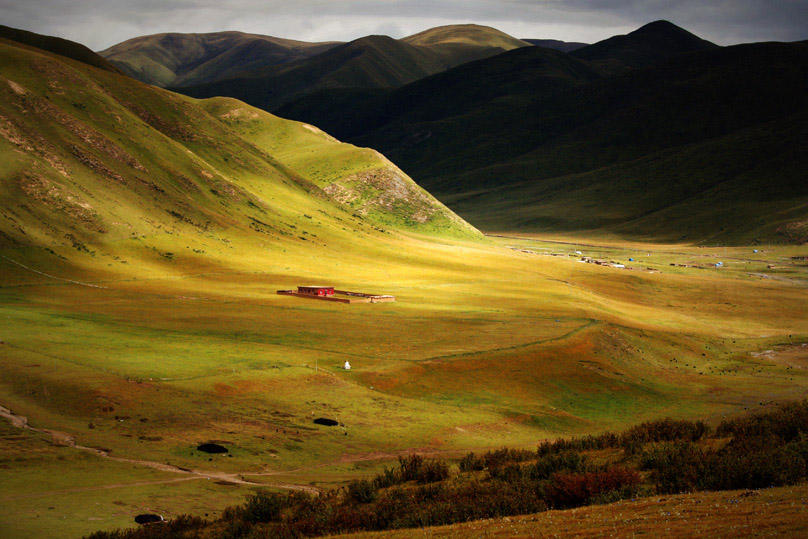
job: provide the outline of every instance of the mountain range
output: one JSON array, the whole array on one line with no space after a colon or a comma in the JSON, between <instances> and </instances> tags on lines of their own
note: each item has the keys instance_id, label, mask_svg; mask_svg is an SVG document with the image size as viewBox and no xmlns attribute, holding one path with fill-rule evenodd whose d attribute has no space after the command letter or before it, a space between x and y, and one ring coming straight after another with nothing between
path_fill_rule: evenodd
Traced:
<instances>
[{"instance_id":1,"label":"mountain range","mask_svg":"<svg viewBox=\"0 0 808 539\"><path fill-rule=\"evenodd\" d=\"M2 37L60 54L108 72L122 73L196 97L228 96L320 129L342 140L382 152L425 188L474 225L487 231L617 235L640 239L713 243L808 242L808 188L803 179L806 158L804 118L808 104L806 43L765 43L720 47L666 21L656 21L628 34L589 45L532 39L519 40L489 27L458 25L435 28L398 40L385 36L369 36L346 43L311 43L236 32L209 34L163 34L132 39L95 54L79 44L2 27ZM417 220L386 217L382 221L424 228ZM239 104L248 112L233 123L238 126L259 112ZM340 195L336 198L356 204L363 196Z\"/></svg>"},{"instance_id":2,"label":"mountain range","mask_svg":"<svg viewBox=\"0 0 808 539\"><path fill-rule=\"evenodd\" d=\"M174 89L195 97L226 95L240 99L270 111L282 105L322 88L388 88L397 87L470 61L491 56L529 44L492 28L471 24L437 27L398 40L385 36L368 36L346 43L310 43L237 32L225 32L206 34L161 34L130 39L100 52L102 56L128 74L144 82Z\"/></svg>"}]
</instances>

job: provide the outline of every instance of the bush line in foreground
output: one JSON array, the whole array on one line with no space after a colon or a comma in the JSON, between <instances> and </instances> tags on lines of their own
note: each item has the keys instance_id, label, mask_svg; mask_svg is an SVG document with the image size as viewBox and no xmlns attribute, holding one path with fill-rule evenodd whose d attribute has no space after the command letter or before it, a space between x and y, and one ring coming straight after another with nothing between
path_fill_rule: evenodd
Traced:
<instances>
[{"instance_id":1,"label":"bush line in foreground","mask_svg":"<svg viewBox=\"0 0 808 539\"><path fill-rule=\"evenodd\" d=\"M808 399L764 412L722 422L714 430L704 422L667 419L642 423L623 432L544 442L535 450L504 448L479 455L470 452L457 462L458 471L451 474L449 462L416 455L400 457L397 466L385 469L371 479L356 479L346 486L316 496L300 492L288 494L259 491L249 496L244 505L227 508L218 519L210 520L184 515L163 524L146 526L139 529L92 533L87 539L153 539L214 537L218 538L277 539L308 537L357 531L423 527L560 509L642 496L707 490L752 489L793 484L805 479L808 474Z\"/></svg>"}]
</instances>

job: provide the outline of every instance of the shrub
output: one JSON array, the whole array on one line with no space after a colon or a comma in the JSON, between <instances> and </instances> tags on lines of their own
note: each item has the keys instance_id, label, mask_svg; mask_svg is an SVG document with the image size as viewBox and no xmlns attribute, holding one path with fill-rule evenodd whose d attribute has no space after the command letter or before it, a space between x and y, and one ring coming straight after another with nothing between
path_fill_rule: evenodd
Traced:
<instances>
[{"instance_id":1,"label":"shrub","mask_svg":"<svg viewBox=\"0 0 808 539\"><path fill-rule=\"evenodd\" d=\"M805 438L801 436L788 444L784 444L775 436L740 437L735 438L719 451L711 455L707 462L700 486L708 489L717 490L762 488L796 483L806 476L806 462L804 455Z\"/></svg>"},{"instance_id":2,"label":"shrub","mask_svg":"<svg viewBox=\"0 0 808 539\"><path fill-rule=\"evenodd\" d=\"M553 475L545 493L548 506L556 508L566 508L584 505L605 494L620 490L631 491L640 484L640 475L635 471L620 466L616 466L600 471L595 471L583 473L558 473Z\"/></svg>"},{"instance_id":3,"label":"shrub","mask_svg":"<svg viewBox=\"0 0 808 539\"><path fill-rule=\"evenodd\" d=\"M621 447L629 454L637 454L644 444L675 441L688 441L695 442L710 433L710 427L703 421L676 420L667 418L642 423L627 430L619 437Z\"/></svg>"},{"instance_id":4,"label":"shrub","mask_svg":"<svg viewBox=\"0 0 808 539\"><path fill-rule=\"evenodd\" d=\"M421 456L416 454L403 457L399 457L400 471L400 482L413 481L420 483L430 483L443 480L449 478L449 468L446 462L434 459L425 459Z\"/></svg>"},{"instance_id":5,"label":"shrub","mask_svg":"<svg viewBox=\"0 0 808 539\"><path fill-rule=\"evenodd\" d=\"M272 493L264 491L260 491L253 495L249 495L243 509L242 517L245 521L253 523L263 522L264 523L274 521L279 519L281 511L286 504L288 497L277 493Z\"/></svg>"},{"instance_id":6,"label":"shrub","mask_svg":"<svg viewBox=\"0 0 808 539\"><path fill-rule=\"evenodd\" d=\"M617 447L619 446L619 437L616 433L607 432L597 435L589 435L584 437L567 439L563 438L552 441L543 441L537 448L537 456L541 457L549 454L574 450L598 450Z\"/></svg>"},{"instance_id":7,"label":"shrub","mask_svg":"<svg viewBox=\"0 0 808 539\"><path fill-rule=\"evenodd\" d=\"M485 462L483 458L479 457L472 452L470 452L463 457L459 462L459 468L461 472L479 471L485 469Z\"/></svg>"},{"instance_id":8,"label":"shrub","mask_svg":"<svg viewBox=\"0 0 808 539\"><path fill-rule=\"evenodd\" d=\"M524 478L524 473L523 468L518 464L512 463L508 463L489 468L488 473L491 478L501 482L514 483L520 481Z\"/></svg>"},{"instance_id":9,"label":"shrub","mask_svg":"<svg viewBox=\"0 0 808 539\"><path fill-rule=\"evenodd\" d=\"M773 410L755 414L722 422L716 430L720 436L727 436L731 435L747 437L764 436L775 436L787 443L796 438L802 433L808 434L808 398L801 401L782 405Z\"/></svg>"},{"instance_id":10,"label":"shrub","mask_svg":"<svg viewBox=\"0 0 808 539\"><path fill-rule=\"evenodd\" d=\"M706 456L700 448L690 441L681 441L677 442L668 442L654 445L651 449L643 453L640 460L642 469L652 470L651 478L658 492L670 494L694 491L702 479Z\"/></svg>"},{"instance_id":11,"label":"shrub","mask_svg":"<svg viewBox=\"0 0 808 539\"><path fill-rule=\"evenodd\" d=\"M534 480L543 480L548 478L553 474L559 472L580 472L585 470L586 466L586 457L575 451L568 450L559 453L549 454L543 457L534 463L527 466L525 471L528 478Z\"/></svg>"},{"instance_id":12,"label":"shrub","mask_svg":"<svg viewBox=\"0 0 808 539\"><path fill-rule=\"evenodd\" d=\"M420 483L432 483L442 481L449 478L449 465L444 461L435 459L425 460L421 467L415 480Z\"/></svg>"},{"instance_id":13,"label":"shrub","mask_svg":"<svg viewBox=\"0 0 808 539\"><path fill-rule=\"evenodd\" d=\"M377 489L387 488L402 482L401 475L397 470L385 467L382 473L376 475L372 481L374 487Z\"/></svg>"},{"instance_id":14,"label":"shrub","mask_svg":"<svg viewBox=\"0 0 808 539\"><path fill-rule=\"evenodd\" d=\"M486 467L490 468L504 465L509 463L522 462L536 458L536 453L532 451L520 449L502 448L491 452L493 451L486 452L483 458Z\"/></svg>"},{"instance_id":15,"label":"shrub","mask_svg":"<svg viewBox=\"0 0 808 539\"><path fill-rule=\"evenodd\" d=\"M373 483L365 479L351 481L348 485L347 491L349 499L362 504L373 502L377 497L377 489Z\"/></svg>"},{"instance_id":16,"label":"shrub","mask_svg":"<svg viewBox=\"0 0 808 539\"><path fill-rule=\"evenodd\" d=\"M399 457L400 474L401 480L403 482L416 480L420 472L425 459L422 455L412 454L414 455L402 456Z\"/></svg>"}]
</instances>

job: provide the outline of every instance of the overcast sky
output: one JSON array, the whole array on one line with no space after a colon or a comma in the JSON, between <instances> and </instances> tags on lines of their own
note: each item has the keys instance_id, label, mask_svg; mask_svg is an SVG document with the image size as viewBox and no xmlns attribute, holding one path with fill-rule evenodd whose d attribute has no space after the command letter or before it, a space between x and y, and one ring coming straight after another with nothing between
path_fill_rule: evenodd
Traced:
<instances>
[{"instance_id":1,"label":"overcast sky","mask_svg":"<svg viewBox=\"0 0 808 539\"><path fill-rule=\"evenodd\" d=\"M745 42L773 40L788 41L808 39L808 0L375 0L12 0L0 0L0 24L74 40L98 50L135 36L166 32L205 32L236 30L308 41L349 40L369 34L384 34L399 38L435 26L470 22L492 26L519 38L548 38L569 41L594 42L616 34L627 33L652 20L667 19L707 39L723 45Z\"/></svg>"}]
</instances>

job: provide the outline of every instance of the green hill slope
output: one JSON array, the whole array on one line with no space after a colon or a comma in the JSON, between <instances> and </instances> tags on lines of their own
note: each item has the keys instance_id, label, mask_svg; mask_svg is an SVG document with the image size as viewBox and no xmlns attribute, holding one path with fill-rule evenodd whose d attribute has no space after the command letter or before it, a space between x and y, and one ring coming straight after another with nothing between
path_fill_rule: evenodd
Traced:
<instances>
[{"instance_id":1,"label":"green hill slope","mask_svg":"<svg viewBox=\"0 0 808 539\"><path fill-rule=\"evenodd\" d=\"M280 64L318 54L338 44L336 43L311 43L240 32L231 31L214 33L194 34L170 33L137 37L115 45L99 53L126 73L142 81L159 86L202 83L233 75L246 70Z\"/></svg>"},{"instance_id":2,"label":"green hill slope","mask_svg":"<svg viewBox=\"0 0 808 539\"><path fill-rule=\"evenodd\" d=\"M282 120L231 99L197 101L136 82L132 79L3 43L0 114L3 206L0 222L0 244L5 247L22 245L43 247L72 246L80 252L115 251L110 244L172 231L200 238L226 230L233 236L261 234L270 242L325 242L326 238L353 237L352 227L372 233L374 228L388 227L439 234L477 234L377 152L340 143L313 127Z\"/></svg>"}]
</instances>

